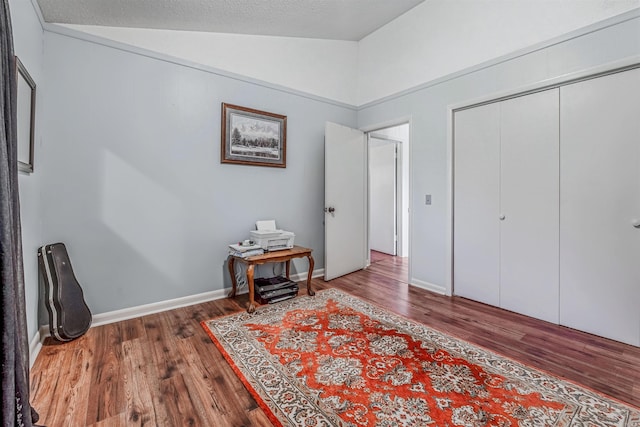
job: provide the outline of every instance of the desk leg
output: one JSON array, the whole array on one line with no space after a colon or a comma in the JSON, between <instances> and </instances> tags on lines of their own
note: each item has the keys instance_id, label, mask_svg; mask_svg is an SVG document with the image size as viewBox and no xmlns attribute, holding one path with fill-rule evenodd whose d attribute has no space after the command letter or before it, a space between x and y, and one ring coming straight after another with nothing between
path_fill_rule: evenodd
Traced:
<instances>
[{"instance_id":1,"label":"desk leg","mask_svg":"<svg viewBox=\"0 0 640 427\"><path fill-rule=\"evenodd\" d=\"M235 258L232 256L230 256L228 262L228 269L231 277L232 285L232 289L227 296L231 298L235 297L237 289L237 283L234 266L235 262Z\"/></svg>"},{"instance_id":2,"label":"desk leg","mask_svg":"<svg viewBox=\"0 0 640 427\"><path fill-rule=\"evenodd\" d=\"M290 279L290 268L291 260L288 260L285 262L286 266L286 276L284 276L288 279Z\"/></svg>"},{"instance_id":3,"label":"desk leg","mask_svg":"<svg viewBox=\"0 0 640 427\"><path fill-rule=\"evenodd\" d=\"M254 297L254 265L250 263L247 267L246 278L247 276L247 283L249 290L249 306L247 311L250 313L254 312L256 307Z\"/></svg>"},{"instance_id":4,"label":"desk leg","mask_svg":"<svg viewBox=\"0 0 640 427\"><path fill-rule=\"evenodd\" d=\"M307 281L307 291L308 295L313 296L315 295L315 291L313 291L311 284L312 277L314 266L314 261L313 256L309 255L307 256L309 263L309 267Z\"/></svg>"}]
</instances>

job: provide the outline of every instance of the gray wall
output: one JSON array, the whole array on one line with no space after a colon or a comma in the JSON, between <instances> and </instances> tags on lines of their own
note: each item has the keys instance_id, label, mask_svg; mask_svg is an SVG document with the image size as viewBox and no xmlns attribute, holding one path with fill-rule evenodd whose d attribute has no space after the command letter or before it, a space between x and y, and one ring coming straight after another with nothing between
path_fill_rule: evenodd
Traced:
<instances>
[{"instance_id":1,"label":"gray wall","mask_svg":"<svg viewBox=\"0 0 640 427\"><path fill-rule=\"evenodd\" d=\"M371 128L380 123L384 123L411 116L411 143L410 147L411 165L411 263L410 280L414 283L432 285L445 288L449 274L446 261L448 245L447 196L448 187L447 166L447 106L495 93L517 88L640 54L640 21L638 10L621 16L630 20L603 28L603 24L599 24L599 30L566 38L562 41L522 55L514 55L484 67L477 67L404 94L360 108L358 114L358 124L360 128ZM432 206L426 206L424 202L425 194L432 194Z\"/></svg>"},{"instance_id":2,"label":"gray wall","mask_svg":"<svg viewBox=\"0 0 640 427\"><path fill-rule=\"evenodd\" d=\"M323 267L323 138L325 120L366 128L411 117L412 281L444 286L446 281L447 171L447 105L640 54L640 17L473 70L355 110L347 107L119 49L47 31L43 34L30 3L12 1L16 49L38 84L35 174L20 176L29 330L32 337L37 327L37 271L35 249L44 242L66 241L77 275L94 314L216 290L230 285L224 266L227 243L246 237L256 219L277 219L280 227L296 232L296 243L314 248L317 268ZM220 102L227 102L288 115L287 169L278 169L220 164ZM294 272L306 271L306 261L295 262ZM424 206L424 194L433 194L433 205Z\"/></svg>"},{"instance_id":3,"label":"gray wall","mask_svg":"<svg viewBox=\"0 0 640 427\"><path fill-rule=\"evenodd\" d=\"M247 237L257 219L276 219L279 227L296 233L295 243L313 248L317 268L323 267L324 123L329 120L349 126L356 126L356 110L349 108L123 50L46 31L44 44L47 85L44 101L47 112L41 167L47 179L42 183L44 240L66 242L76 275L84 289L86 300L94 314L221 289L230 285L225 265L227 245ZM287 115L287 169L220 164L221 101ZM306 260L295 261L293 273L307 271Z\"/></svg>"},{"instance_id":4,"label":"gray wall","mask_svg":"<svg viewBox=\"0 0 640 427\"><path fill-rule=\"evenodd\" d=\"M19 173L19 192L21 204L22 239L23 243L24 259L25 292L28 336L31 341L38 330L38 275L36 251L40 245L42 230L40 195L40 186L43 179L40 168L41 154L41 142L43 115L42 103L44 86L43 59L43 32L37 15L30 1L9 0L11 14L15 53L27 69L36 84L36 120L35 131L34 172L30 174Z\"/></svg>"}]
</instances>

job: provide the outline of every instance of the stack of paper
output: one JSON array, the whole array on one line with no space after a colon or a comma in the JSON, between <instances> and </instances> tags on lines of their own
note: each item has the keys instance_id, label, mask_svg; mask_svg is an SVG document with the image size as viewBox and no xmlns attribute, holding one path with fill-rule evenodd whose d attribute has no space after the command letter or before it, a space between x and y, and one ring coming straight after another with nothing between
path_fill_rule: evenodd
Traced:
<instances>
[{"instance_id":1,"label":"stack of paper","mask_svg":"<svg viewBox=\"0 0 640 427\"><path fill-rule=\"evenodd\" d=\"M250 257L252 256L264 254L264 250L261 246L257 245L229 244L229 254L233 256L244 258Z\"/></svg>"}]
</instances>

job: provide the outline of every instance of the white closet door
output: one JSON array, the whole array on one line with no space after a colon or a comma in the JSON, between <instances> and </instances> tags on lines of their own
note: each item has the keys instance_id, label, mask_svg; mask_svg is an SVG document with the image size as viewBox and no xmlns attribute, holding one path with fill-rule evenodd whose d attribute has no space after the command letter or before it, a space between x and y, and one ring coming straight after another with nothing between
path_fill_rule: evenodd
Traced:
<instances>
[{"instance_id":1,"label":"white closet door","mask_svg":"<svg viewBox=\"0 0 640 427\"><path fill-rule=\"evenodd\" d=\"M454 190L454 294L493 305L499 305L499 182L500 159L499 150L499 104L490 104L483 106L456 112L454 118L454 167L455 171Z\"/></svg>"},{"instance_id":2,"label":"white closet door","mask_svg":"<svg viewBox=\"0 0 640 427\"><path fill-rule=\"evenodd\" d=\"M559 89L554 89L501 102L501 145L500 248L501 252L500 273L500 307L550 322L558 323L559 255Z\"/></svg>"},{"instance_id":3,"label":"white closet door","mask_svg":"<svg viewBox=\"0 0 640 427\"><path fill-rule=\"evenodd\" d=\"M640 228L634 228L634 221L640 221L640 70L636 69L561 87L561 142L560 309L560 323L564 325L631 344L640 345Z\"/></svg>"}]
</instances>

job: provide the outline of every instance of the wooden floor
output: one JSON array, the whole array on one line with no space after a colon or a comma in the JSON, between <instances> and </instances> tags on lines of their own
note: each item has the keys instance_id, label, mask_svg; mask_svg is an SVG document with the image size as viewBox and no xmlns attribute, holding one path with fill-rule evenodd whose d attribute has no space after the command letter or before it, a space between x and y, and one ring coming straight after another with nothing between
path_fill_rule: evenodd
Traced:
<instances>
[{"instance_id":1,"label":"wooden floor","mask_svg":"<svg viewBox=\"0 0 640 427\"><path fill-rule=\"evenodd\" d=\"M82 338L66 344L45 343L31 371L32 403L41 415L40 423L50 427L67 426L110 426L133 425L156 426L267 426L271 425L199 324L203 320L245 309L248 298L242 295L233 300L223 299L93 328ZM336 287L435 328L604 393L635 406L640 406L640 349L526 317L461 298L440 296L406 284L407 270L406 258L382 256L367 269L327 282L314 278L315 289Z\"/></svg>"}]
</instances>

